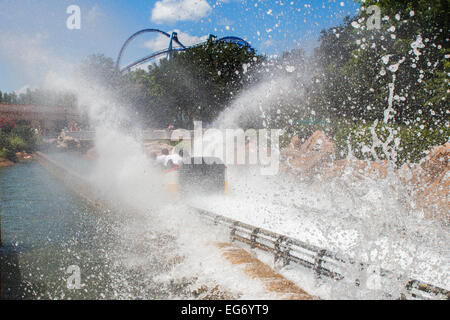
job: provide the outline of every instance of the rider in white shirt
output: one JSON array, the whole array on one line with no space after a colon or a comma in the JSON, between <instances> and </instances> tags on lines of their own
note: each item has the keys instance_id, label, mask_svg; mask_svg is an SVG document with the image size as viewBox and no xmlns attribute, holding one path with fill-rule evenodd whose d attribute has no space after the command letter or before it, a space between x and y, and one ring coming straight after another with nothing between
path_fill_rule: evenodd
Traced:
<instances>
[{"instance_id":1,"label":"rider in white shirt","mask_svg":"<svg viewBox=\"0 0 450 320\"><path fill-rule=\"evenodd\" d=\"M172 154L167 156L166 155L165 162L165 166L167 166L168 162L171 161L172 161L173 164L178 166L181 165L183 158L178 154Z\"/></svg>"},{"instance_id":2,"label":"rider in white shirt","mask_svg":"<svg viewBox=\"0 0 450 320\"><path fill-rule=\"evenodd\" d=\"M163 154L156 157L156 162L161 165L164 166L166 166L167 162L167 157L169 156L169 152L168 149L164 149L160 152Z\"/></svg>"}]
</instances>

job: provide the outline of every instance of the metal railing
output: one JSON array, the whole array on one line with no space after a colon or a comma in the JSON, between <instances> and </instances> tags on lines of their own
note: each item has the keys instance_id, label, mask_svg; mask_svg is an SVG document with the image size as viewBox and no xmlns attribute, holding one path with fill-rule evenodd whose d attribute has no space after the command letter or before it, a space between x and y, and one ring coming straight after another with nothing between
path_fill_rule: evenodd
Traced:
<instances>
[{"instance_id":1,"label":"metal railing","mask_svg":"<svg viewBox=\"0 0 450 320\"><path fill-rule=\"evenodd\" d=\"M300 265L313 271L316 277L320 277L324 276L338 281L348 277L348 269L358 270L360 272L369 270L370 266L369 264L358 262L352 259L301 241L238 221L201 209L193 207L195 211L216 225L219 224L229 228L230 234L230 241L237 241L248 245L252 248L260 249L273 254L275 263L281 262L283 266L292 262ZM405 282L405 291L400 296L395 298L404 299L408 298L419 299L450 299L450 292L442 288L414 279L407 279ZM388 270L378 269L379 276L388 277L393 280L401 280L405 278ZM360 286L360 281L357 277L351 280L356 286Z\"/></svg>"}]
</instances>

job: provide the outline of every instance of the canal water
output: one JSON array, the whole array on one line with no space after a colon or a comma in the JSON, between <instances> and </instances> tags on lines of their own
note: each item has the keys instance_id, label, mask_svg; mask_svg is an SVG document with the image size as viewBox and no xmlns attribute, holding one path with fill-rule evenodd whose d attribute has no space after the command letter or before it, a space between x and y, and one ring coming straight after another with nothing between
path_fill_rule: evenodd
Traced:
<instances>
[{"instance_id":1,"label":"canal water","mask_svg":"<svg viewBox=\"0 0 450 320\"><path fill-rule=\"evenodd\" d=\"M0 210L3 245L0 250L1 282L1 299L165 299L190 297L190 292L181 284L157 282L154 277L170 269L170 257L164 257L171 242L159 233L146 230L145 239L137 235L130 240L123 237L123 221L127 219L126 215L100 208L91 207L72 194L68 189L40 166L34 161L0 169Z\"/></svg>"}]
</instances>

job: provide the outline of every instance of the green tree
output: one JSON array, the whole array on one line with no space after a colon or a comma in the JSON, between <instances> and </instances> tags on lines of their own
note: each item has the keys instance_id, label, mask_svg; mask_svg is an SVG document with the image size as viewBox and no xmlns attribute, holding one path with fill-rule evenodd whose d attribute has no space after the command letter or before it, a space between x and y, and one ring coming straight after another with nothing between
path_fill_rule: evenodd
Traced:
<instances>
[{"instance_id":1,"label":"green tree","mask_svg":"<svg viewBox=\"0 0 450 320\"><path fill-rule=\"evenodd\" d=\"M363 1L360 14L352 18L347 18L343 25L322 32L320 48L316 52L322 71L318 98L312 99L317 106L326 106L332 116L354 120L369 120L382 119L389 102L389 84L394 83L392 106L395 111L393 122L401 124L415 123L430 126L440 126L446 117L448 74L445 70L448 41L445 30L448 30L448 0L432 1L428 0L412 1ZM381 11L381 29L369 30L366 26L368 15L366 9L372 5L378 5ZM398 69L393 68L399 62Z\"/></svg>"},{"instance_id":2,"label":"green tree","mask_svg":"<svg viewBox=\"0 0 450 320\"><path fill-rule=\"evenodd\" d=\"M82 77L82 79L88 82L100 84L101 85L108 89L117 89L120 85L120 81L121 77L119 72L116 70L114 62L112 58L107 57L102 54L92 54L87 57L82 63L80 67L79 73Z\"/></svg>"},{"instance_id":3,"label":"green tree","mask_svg":"<svg viewBox=\"0 0 450 320\"><path fill-rule=\"evenodd\" d=\"M210 41L202 45L180 52L174 53L171 59L161 59L158 64L151 65L147 72L140 70L129 73L126 78L135 87L131 89L140 93L141 99L137 102L140 113L162 126L173 124L179 126L188 127L192 126L194 120L201 120L205 122L211 122L220 113L230 100L240 92L253 79L252 72L257 62L263 58L248 48L231 43Z\"/></svg>"}]
</instances>

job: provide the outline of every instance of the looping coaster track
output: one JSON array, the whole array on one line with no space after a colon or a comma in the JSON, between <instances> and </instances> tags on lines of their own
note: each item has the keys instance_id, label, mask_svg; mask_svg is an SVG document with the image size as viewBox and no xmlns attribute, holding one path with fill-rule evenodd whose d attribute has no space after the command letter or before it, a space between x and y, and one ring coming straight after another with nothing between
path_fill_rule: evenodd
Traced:
<instances>
[{"instance_id":1,"label":"looping coaster track","mask_svg":"<svg viewBox=\"0 0 450 320\"><path fill-rule=\"evenodd\" d=\"M121 73L130 71L134 67L142 64L162 56L166 55L167 58L170 58L174 52L181 51L202 45L209 41L218 42L230 42L242 47L247 47L251 51L255 51L247 41L238 37L231 36L223 37L218 39L213 35L210 34L208 40L189 46L185 46L178 38L177 32L173 32L170 34L161 30L157 29L149 28L151 29L144 29L136 32L129 37L124 43L121 48L117 58L115 66ZM137 60L123 67L119 66L124 52L127 47L135 38L145 33L155 33L160 34L169 38L169 44L167 49L160 50L153 53ZM174 42L180 47L173 47Z\"/></svg>"}]
</instances>

